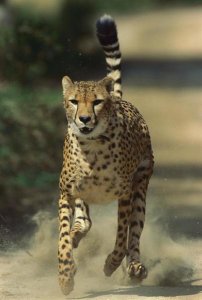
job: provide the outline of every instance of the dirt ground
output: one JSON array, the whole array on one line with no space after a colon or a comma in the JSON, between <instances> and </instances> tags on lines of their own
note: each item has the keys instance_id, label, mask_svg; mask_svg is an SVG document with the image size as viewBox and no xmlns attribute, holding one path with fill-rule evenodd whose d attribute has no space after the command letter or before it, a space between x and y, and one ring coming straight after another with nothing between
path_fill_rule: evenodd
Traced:
<instances>
[{"instance_id":1,"label":"dirt ground","mask_svg":"<svg viewBox=\"0 0 202 300\"><path fill-rule=\"evenodd\" d=\"M156 58L177 58L181 59L186 58L201 58L202 50L201 32L202 22L201 17L202 11L202 7L197 7L195 8L184 8L154 11L154 12L141 13L135 16L125 16L117 17L117 22L119 26L119 36L124 57L131 58L137 57Z\"/></svg>"},{"instance_id":2,"label":"dirt ground","mask_svg":"<svg viewBox=\"0 0 202 300\"><path fill-rule=\"evenodd\" d=\"M129 281L125 275L125 266L120 267L111 278L105 278L102 270L105 258L112 249L115 237L116 223L116 202L105 206L95 206L91 208L93 227L88 236L81 242L80 247L75 253L78 270L75 282L75 289L69 297L64 297L59 290L57 279L57 219L50 213L39 212L34 218L38 228L34 236L30 238L29 246L26 250L18 249L0 255L0 299L26 300L95 299L127 299L191 299L198 300L202 299L202 208L201 202L202 188L202 158L201 154L202 142L201 126L202 110L202 88L198 87L165 87L132 87L131 82L126 81L124 90L126 99L130 99L138 108L146 119L149 126L152 138L156 164L155 172L149 187L146 223L141 243L142 258L149 269L149 277L140 285ZM156 35L155 26L162 21L161 35L164 40L166 33L170 40L175 39L175 46L178 41L174 34L177 25L177 35L183 37L179 28L183 28L183 36L191 40L193 33L197 35L199 25L202 31L202 9L177 11L175 15L170 11L163 14L149 14L135 17L120 18L121 39L123 40L123 33L126 28L136 27L147 36L147 30L150 26L150 34ZM192 42L184 42L179 51L174 48L170 49L178 55L183 51L184 55L197 55L202 52L200 46L194 47ZM164 43L158 42L158 51L164 52ZM184 25L193 24L191 28L185 32ZM130 56L131 51L136 54L136 50L131 50L130 46L126 55ZM153 45L152 52L158 54ZM123 55L127 50L123 45ZM197 31L191 31L197 27ZM189 20L188 24L184 21Z\"/></svg>"},{"instance_id":3,"label":"dirt ground","mask_svg":"<svg viewBox=\"0 0 202 300\"><path fill-rule=\"evenodd\" d=\"M0 299L33 300L38 299L42 300L79 299L149 299L194 299L201 300L202 278L202 256L201 252L202 242L193 232L200 232L201 219L192 213L187 214L187 207L182 202L177 209L171 205L164 203L159 206L157 193L151 192L152 186L155 187L156 178L151 185L148 201L147 220L141 242L142 258L149 270L149 276L141 286L129 281L125 273L124 265L117 270L111 278L106 278L102 271L105 258L112 248L114 241L116 225L116 208L115 203L106 207L98 206L92 208L93 229L81 243L79 249L75 251L75 258L78 268L75 283L75 289L68 297L64 297L59 290L57 279L57 263L56 259L57 247L57 220L49 214L38 214L35 219L39 227L35 235L31 240L28 251L18 250L6 254L2 254L0 258ZM175 188L178 195L181 189ZM183 226L178 226L178 222L182 222ZM161 195L167 200L164 194L164 190ZM200 209L200 204L195 208ZM176 226L172 229L172 224ZM182 215L179 211L183 211Z\"/></svg>"}]
</instances>

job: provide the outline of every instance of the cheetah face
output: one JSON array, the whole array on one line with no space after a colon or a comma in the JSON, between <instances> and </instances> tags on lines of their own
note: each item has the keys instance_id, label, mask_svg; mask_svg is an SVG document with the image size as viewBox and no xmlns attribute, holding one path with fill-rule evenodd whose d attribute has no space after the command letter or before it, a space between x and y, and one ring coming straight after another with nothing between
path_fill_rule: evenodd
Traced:
<instances>
[{"instance_id":1,"label":"cheetah face","mask_svg":"<svg viewBox=\"0 0 202 300\"><path fill-rule=\"evenodd\" d=\"M110 94L113 88L113 80L107 77L102 80L98 82L90 81L72 82L69 77L65 76L62 81L63 89L64 101L64 105L68 122L72 129L74 134L81 137L91 138L96 137L104 133L108 125L109 116L111 99Z\"/></svg>"}]
</instances>

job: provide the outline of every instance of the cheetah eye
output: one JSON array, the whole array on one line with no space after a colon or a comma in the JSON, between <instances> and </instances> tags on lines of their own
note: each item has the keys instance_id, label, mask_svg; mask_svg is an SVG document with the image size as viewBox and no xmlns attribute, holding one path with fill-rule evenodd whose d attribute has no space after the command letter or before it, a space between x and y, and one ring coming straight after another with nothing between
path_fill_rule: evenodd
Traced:
<instances>
[{"instance_id":1,"label":"cheetah eye","mask_svg":"<svg viewBox=\"0 0 202 300\"><path fill-rule=\"evenodd\" d=\"M104 102L104 100L98 99L93 101L94 106L98 105Z\"/></svg>"},{"instance_id":2,"label":"cheetah eye","mask_svg":"<svg viewBox=\"0 0 202 300\"><path fill-rule=\"evenodd\" d=\"M74 105L78 105L78 101L74 99L68 101L70 102Z\"/></svg>"}]
</instances>

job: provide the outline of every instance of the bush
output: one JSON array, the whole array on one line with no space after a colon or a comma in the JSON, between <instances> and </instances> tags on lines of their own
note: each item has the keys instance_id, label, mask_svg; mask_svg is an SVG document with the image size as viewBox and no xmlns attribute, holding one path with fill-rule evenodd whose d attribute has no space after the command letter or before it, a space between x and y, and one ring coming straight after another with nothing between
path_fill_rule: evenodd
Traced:
<instances>
[{"instance_id":1,"label":"bush","mask_svg":"<svg viewBox=\"0 0 202 300\"><path fill-rule=\"evenodd\" d=\"M24 4L10 8L11 22L10 26L4 26L1 30L1 36L0 45L2 50L0 54L2 63L2 75L4 78L14 80L24 84L32 83L35 81L39 82L42 77L51 78L56 78L61 77L68 72L72 74L81 70L81 61L80 52L85 53L86 49L85 42L91 38L94 29L92 25L92 19L95 10L93 2L88 0L84 1L80 0L76 1L72 0L62 1L61 7L57 10L55 14L50 14L38 13L38 10ZM88 55L82 57L82 63L85 63L85 59Z\"/></svg>"},{"instance_id":2,"label":"bush","mask_svg":"<svg viewBox=\"0 0 202 300\"><path fill-rule=\"evenodd\" d=\"M43 207L49 206L55 201L56 202L58 194L58 182L60 170L62 162L62 150L66 124L65 115L62 105L62 97L60 92L54 89L50 90L43 89L27 90L18 87L8 87L1 90L0 95L1 99L0 106L0 138L1 142L0 155L0 184L1 196L0 207L1 215L11 223L17 226L25 219Z\"/></svg>"}]
</instances>

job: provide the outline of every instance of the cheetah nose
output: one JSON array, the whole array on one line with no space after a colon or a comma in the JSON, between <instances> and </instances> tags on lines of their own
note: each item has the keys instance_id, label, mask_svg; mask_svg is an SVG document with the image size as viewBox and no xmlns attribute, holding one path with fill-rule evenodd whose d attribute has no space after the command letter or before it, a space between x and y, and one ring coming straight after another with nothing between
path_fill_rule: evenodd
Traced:
<instances>
[{"instance_id":1,"label":"cheetah nose","mask_svg":"<svg viewBox=\"0 0 202 300\"><path fill-rule=\"evenodd\" d=\"M86 124L92 119L90 118L92 117L83 115L79 117L79 119L82 123Z\"/></svg>"}]
</instances>

